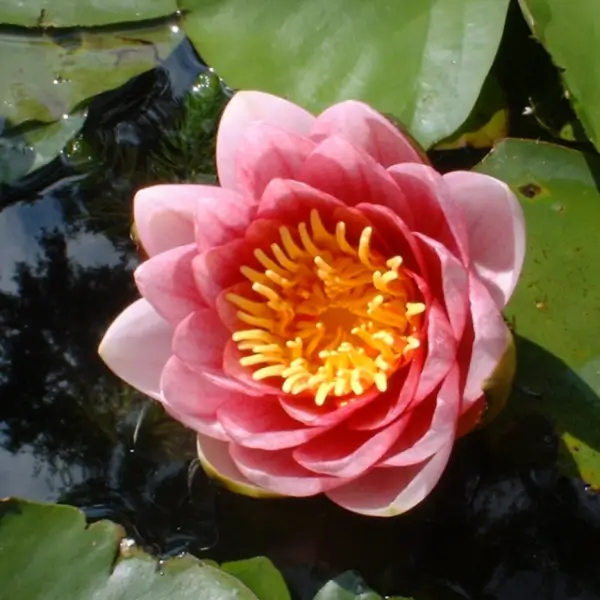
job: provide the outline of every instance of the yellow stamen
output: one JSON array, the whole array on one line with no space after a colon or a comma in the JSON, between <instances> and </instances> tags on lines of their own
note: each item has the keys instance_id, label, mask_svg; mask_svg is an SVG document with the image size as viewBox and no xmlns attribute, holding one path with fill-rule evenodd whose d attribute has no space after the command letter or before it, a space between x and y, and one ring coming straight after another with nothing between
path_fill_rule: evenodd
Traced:
<instances>
[{"instance_id":1,"label":"yellow stamen","mask_svg":"<svg viewBox=\"0 0 600 600\"><path fill-rule=\"evenodd\" d=\"M373 228L365 227L356 240L348 240L345 222L336 223L334 232L329 232L317 210L312 210L308 224L301 222L296 228L280 227L281 242L255 250L254 255L264 272L245 266L240 271L249 280L253 294L249 298L240 293L226 295L226 299L238 309L239 329L231 337L242 353L241 366L250 369L255 380L271 379L285 394L306 395L318 406L323 406L332 398L336 406L342 406L374 387L381 392L387 391L389 378L408 363L420 345L420 333L426 306L412 278L403 268L401 256L385 257L372 247Z\"/></svg>"}]
</instances>

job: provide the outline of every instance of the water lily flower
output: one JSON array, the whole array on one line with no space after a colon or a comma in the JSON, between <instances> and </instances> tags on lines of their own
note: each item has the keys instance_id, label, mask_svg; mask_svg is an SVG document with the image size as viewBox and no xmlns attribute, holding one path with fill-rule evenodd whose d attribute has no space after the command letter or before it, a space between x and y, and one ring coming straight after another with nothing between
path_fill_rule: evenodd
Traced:
<instances>
[{"instance_id":1,"label":"water lily flower","mask_svg":"<svg viewBox=\"0 0 600 600\"><path fill-rule=\"evenodd\" d=\"M427 497L444 471L457 436L474 427L486 406L483 388L510 345L511 337L501 313L515 286L523 263L525 238L523 216L515 196L503 182L471 171L439 175L412 141L372 108L358 101L340 102L316 117L295 104L261 92L238 92L226 107L218 131L216 155L220 185L159 185L140 190L134 199L134 221L147 258L134 273L141 298L125 309L110 326L99 348L103 359L119 377L161 403L170 415L198 433L198 454L206 470L239 492L255 496L310 496L322 493L346 509L367 515L390 516L406 511Z\"/></svg>"}]
</instances>

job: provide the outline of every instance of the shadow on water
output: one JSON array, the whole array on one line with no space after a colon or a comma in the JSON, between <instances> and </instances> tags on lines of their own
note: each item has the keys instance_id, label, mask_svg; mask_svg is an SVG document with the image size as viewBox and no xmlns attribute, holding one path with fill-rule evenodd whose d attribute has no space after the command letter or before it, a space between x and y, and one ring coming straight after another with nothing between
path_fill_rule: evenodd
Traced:
<instances>
[{"instance_id":1,"label":"shadow on water","mask_svg":"<svg viewBox=\"0 0 600 600\"><path fill-rule=\"evenodd\" d=\"M131 197L139 186L164 179L178 161L173 136L191 152L198 143L192 132L178 129L176 108L201 69L192 61L193 78L187 81L160 70L143 76L112 97L99 98L92 107L84 137L78 140L67 159L50 167L43 176L17 189L3 190L0 206L0 240L0 494L63 502L81 507L92 521L106 517L121 523L139 543L160 554L176 554L184 550L221 561L266 554L282 568L298 600L310 599L325 579L354 568L380 593L414 595L417 600L593 600L600 597L600 563L595 549L600 535L600 498L586 490L579 480L563 476L557 469L558 443L551 425L532 410L506 428L499 424L461 440L439 487L407 517L390 520L370 519L347 513L322 498L302 500L255 500L234 495L209 482L194 462L194 436L166 417L162 411L109 374L95 352L107 324L136 295L131 274L139 258L129 235ZM209 144L200 158L192 154L199 181L214 171ZM209 140L217 106L199 116ZM554 370L556 360L536 347L535 359ZM184 52L179 58L189 71L191 58ZM124 111L111 108L117 96ZM190 170L184 161L179 179Z\"/></svg>"}]
</instances>

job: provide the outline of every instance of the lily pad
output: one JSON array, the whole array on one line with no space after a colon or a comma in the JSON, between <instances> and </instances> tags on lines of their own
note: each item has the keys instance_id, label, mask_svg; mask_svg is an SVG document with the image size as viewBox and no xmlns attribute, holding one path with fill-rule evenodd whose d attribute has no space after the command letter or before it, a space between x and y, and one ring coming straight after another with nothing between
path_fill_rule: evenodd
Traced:
<instances>
[{"instance_id":1,"label":"lily pad","mask_svg":"<svg viewBox=\"0 0 600 600\"><path fill-rule=\"evenodd\" d=\"M382 596L373 591L359 575L352 571L347 571L326 583L319 591L313 600L383 600ZM396 597L388 597L388 600L413 600L408 598Z\"/></svg>"},{"instance_id":2,"label":"lily pad","mask_svg":"<svg viewBox=\"0 0 600 600\"><path fill-rule=\"evenodd\" d=\"M175 13L178 9L176 0L86 0L82 2L75 2L71 0L0 0L0 23L28 27L63 27L94 26L154 19Z\"/></svg>"},{"instance_id":3,"label":"lily pad","mask_svg":"<svg viewBox=\"0 0 600 600\"><path fill-rule=\"evenodd\" d=\"M0 91L0 117L6 120L10 128L27 121L48 122L58 121L84 101L96 95L120 86L134 76L153 68L171 52L183 39L183 33L166 23L158 26L118 31L78 32L57 39L45 34L28 34L13 32L0 34L0 55L9 59L0 61L0 78L3 82Z\"/></svg>"},{"instance_id":4,"label":"lily pad","mask_svg":"<svg viewBox=\"0 0 600 600\"><path fill-rule=\"evenodd\" d=\"M526 218L528 245L522 277L506 312L517 335L517 375L515 389L506 412L539 412L551 420L561 441L564 467L576 467L579 474L590 485L600 488L600 247L597 243L597 233L600 220L600 158L554 145L532 141L508 140L498 144L493 151L476 169L505 181L520 198Z\"/></svg>"},{"instance_id":5,"label":"lily pad","mask_svg":"<svg viewBox=\"0 0 600 600\"><path fill-rule=\"evenodd\" d=\"M429 146L455 132L469 116L496 54L505 22L508 0L428 0L393 2L386 0L258 0L182 0L181 6L189 11L183 18L183 27L202 57L233 87L262 90L284 96L317 113L334 102L351 98L366 101L381 111L395 115L424 146Z\"/></svg>"},{"instance_id":6,"label":"lily pad","mask_svg":"<svg viewBox=\"0 0 600 600\"><path fill-rule=\"evenodd\" d=\"M524 15L533 33L549 52L555 64L561 69L563 79L568 91L568 96L588 135L597 148L600 149L600 63L590 49L600 46L600 33L597 24L600 19L600 3L596 0L579 0L575 1L557 0L519 0Z\"/></svg>"},{"instance_id":7,"label":"lily pad","mask_svg":"<svg viewBox=\"0 0 600 600\"><path fill-rule=\"evenodd\" d=\"M286 584L281 574L274 566L270 560L265 557L256 557L251 559L222 563L221 568L241 581L255 593L260 600L292 600Z\"/></svg>"},{"instance_id":8,"label":"lily pad","mask_svg":"<svg viewBox=\"0 0 600 600\"><path fill-rule=\"evenodd\" d=\"M35 503L11 499L0 503L0 576L3 597L24 600L120 600L197 600L202 597L217 600L271 600L263 596L259 598L249 588L234 577L212 565L187 555L159 562L139 549L127 539L119 526L105 520L87 526L83 513L73 507Z\"/></svg>"},{"instance_id":9,"label":"lily pad","mask_svg":"<svg viewBox=\"0 0 600 600\"><path fill-rule=\"evenodd\" d=\"M85 120L85 114L73 114L54 123L40 125L19 134L14 134L4 137L0 136L0 183L12 184L21 178L48 163L58 155L70 139L79 131Z\"/></svg>"}]
</instances>

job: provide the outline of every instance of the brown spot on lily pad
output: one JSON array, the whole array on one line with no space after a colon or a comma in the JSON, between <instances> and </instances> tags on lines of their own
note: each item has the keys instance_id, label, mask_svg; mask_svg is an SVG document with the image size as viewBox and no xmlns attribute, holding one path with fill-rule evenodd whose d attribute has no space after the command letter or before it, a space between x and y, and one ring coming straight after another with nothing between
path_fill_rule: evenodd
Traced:
<instances>
[{"instance_id":1,"label":"brown spot on lily pad","mask_svg":"<svg viewBox=\"0 0 600 600\"><path fill-rule=\"evenodd\" d=\"M536 183L531 182L521 185L517 188L520 193L527 198L532 199L542 194L543 190L541 186Z\"/></svg>"}]
</instances>

